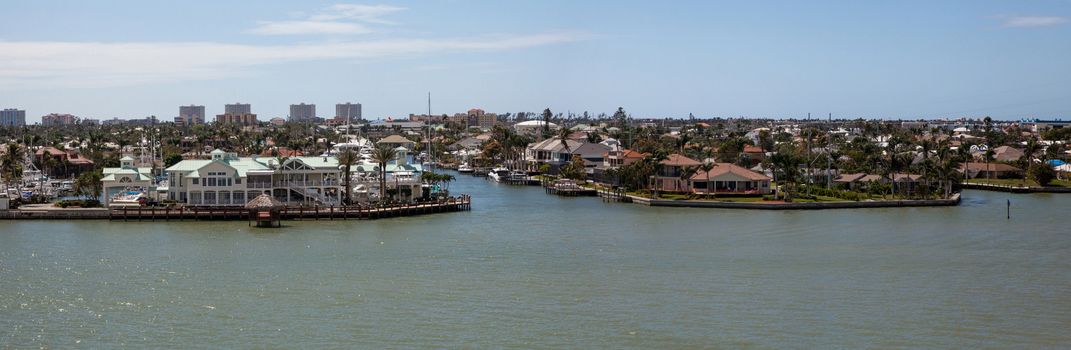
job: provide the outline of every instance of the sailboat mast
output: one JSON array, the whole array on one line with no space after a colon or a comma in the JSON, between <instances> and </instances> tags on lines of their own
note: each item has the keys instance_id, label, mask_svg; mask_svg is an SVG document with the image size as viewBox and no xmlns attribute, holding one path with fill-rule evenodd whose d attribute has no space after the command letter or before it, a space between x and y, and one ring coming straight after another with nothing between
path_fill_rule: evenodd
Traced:
<instances>
[{"instance_id":1,"label":"sailboat mast","mask_svg":"<svg viewBox=\"0 0 1071 350\"><path fill-rule=\"evenodd\" d=\"M427 103L428 111L426 120L428 131L427 129L428 149L429 169L433 169L434 159L433 144L431 132L432 132L432 122L431 99L431 94L429 90Z\"/></svg>"}]
</instances>

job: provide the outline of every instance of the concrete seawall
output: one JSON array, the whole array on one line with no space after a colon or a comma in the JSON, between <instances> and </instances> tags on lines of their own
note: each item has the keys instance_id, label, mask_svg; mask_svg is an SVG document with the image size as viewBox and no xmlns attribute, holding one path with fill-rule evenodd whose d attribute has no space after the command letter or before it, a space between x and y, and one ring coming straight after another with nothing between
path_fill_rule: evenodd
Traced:
<instances>
[{"instance_id":1,"label":"concrete seawall","mask_svg":"<svg viewBox=\"0 0 1071 350\"><path fill-rule=\"evenodd\" d=\"M35 209L23 210L19 209L11 210L0 210L0 219L30 219L70 220L93 219L109 219L109 210L102 208L74 209L70 208L60 209L56 209Z\"/></svg>"},{"instance_id":2,"label":"concrete seawall","mask_svg":"<svg viewBox=\"0 0 1071 350\"><path fill-rule=\"evenodd\" d=\"M1009 186L988 184L968 183L962 183L961 186L967 189L994 191L1017 193L1071 193L1071 188L1063 187L1031 187Z\"/></svg>"},{"instance_id":3,"label":"concrete seawall","mask_svg":"<svg viewBox=\"0 0 1071 350\"><path fill-rule=\"evenodd\" d=\"M949 199L921 200L875 201L814 202L798 203L734 202L697 201L685 200L655 200L641 197L629 196L634 203L651 206L676 207L689 207L735 209L780 210L811 210L834 209L871 208L902 207L949 206L954 206L960 204L960 194L956 193Z\"/></svg>"}]
</instances>

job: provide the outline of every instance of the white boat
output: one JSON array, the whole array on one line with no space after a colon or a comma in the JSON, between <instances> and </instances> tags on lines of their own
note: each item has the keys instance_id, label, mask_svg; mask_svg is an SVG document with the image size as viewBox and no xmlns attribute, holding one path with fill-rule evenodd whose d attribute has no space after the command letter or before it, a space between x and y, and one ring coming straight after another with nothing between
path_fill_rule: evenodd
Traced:
<instances>
[{"instance_id":1,"label":"white boat","mask_svg":"<svg viewBox=\"0 0 1071 350\"><path fill-rule=\"evenodd\" d=\"M474 168L473 168L467 163L462 163L458 168L458 172L461 173L472 173L474 172Z\"/></svg>"},{"instance_id":2,"label":"white boat","mask_svg":"<svg viewBox=\"0 0 1071 350\"><path fill-rule=\"evenodd\" d=\"M510 171L508 169L500 167L492 168L488 175L489 178L497 182L501 182L507 180L510 175Z\"/></svg>"},{"instance_id":3,"label":"white boat","mask_svg":"<svg viewBox=\"0 0 1071 350\"><path fill-rule=\"evenodd\" d=\"M148 199L143 189L138 189L132 188L112 196L110 203L111 206L140 206L145 204Z\"/></svg>"}]
</instances>

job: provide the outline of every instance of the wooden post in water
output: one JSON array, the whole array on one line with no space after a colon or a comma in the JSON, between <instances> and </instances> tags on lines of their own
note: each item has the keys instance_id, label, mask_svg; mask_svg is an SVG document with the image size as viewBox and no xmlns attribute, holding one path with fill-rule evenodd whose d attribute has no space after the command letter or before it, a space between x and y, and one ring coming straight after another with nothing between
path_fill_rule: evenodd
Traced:
<instances>
[{"instance_id":1,"label":"wooden post in water","mask_svg":"<svg viewBox=\"0 0 1071 350\"><path fill-rule=\"evenodd\" d=\"M1009 198L1007 201L1007 220L1010 220L1010 209L1011 205L1010 200Z\"/></svg>"}]
</instances>

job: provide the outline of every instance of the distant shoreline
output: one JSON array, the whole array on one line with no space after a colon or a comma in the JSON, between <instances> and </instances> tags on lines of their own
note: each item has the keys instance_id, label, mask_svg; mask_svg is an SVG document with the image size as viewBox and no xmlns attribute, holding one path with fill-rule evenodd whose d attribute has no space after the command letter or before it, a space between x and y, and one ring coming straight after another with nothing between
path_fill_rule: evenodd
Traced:
<instances>
[{"instance_id":1,"label":"distant shoreline","mask_svg":"<svg viewBox=\"0 0 1071 350\"><path fill-rule=\"evenodd\" d=\"M965 183L960 185L966 189L1003 192L1020 193L1071 193L1071 188L1065 187L1057 187L1047 186L1043 187L1035 186L1014 186L978 183Z\"/></svg>"},{"instance_id":2,"label":"distant shoreline","mask_svg":"<svg viewBox=\"0 0 1071 350\"><path fill-rule=\"evenodd\" d=\"M667 200L653 199L629 195L627 196L633 203L647 206L711 208L730 209L782 210L811 210L834 209L880 208L897 207L921 207L954 206L960 204L960 193L955 193L950 199L918 200L877 200L855 201L817 202L791 203L736 202L699 201L695 200Z\"/></svg>"}]
</instances>

